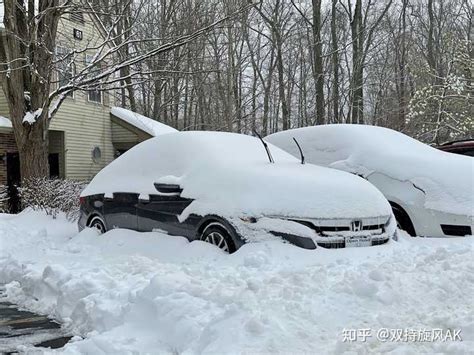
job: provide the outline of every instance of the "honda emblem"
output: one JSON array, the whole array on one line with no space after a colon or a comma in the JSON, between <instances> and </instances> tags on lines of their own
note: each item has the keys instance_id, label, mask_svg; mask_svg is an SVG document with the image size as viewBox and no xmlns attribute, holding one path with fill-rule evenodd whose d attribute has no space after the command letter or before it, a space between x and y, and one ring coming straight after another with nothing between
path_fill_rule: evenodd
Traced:
<instances>
[{"instance_id":1,"label":"honda emblem","mask_svg":"<svg viewBox=\"0 0 474 355\"><path fill-rule=\"evenodd\" d=\"M357 232L362 230L362 221L360 220L356 220L351 222L351 231Z\"/></svg>"}]
</instances>

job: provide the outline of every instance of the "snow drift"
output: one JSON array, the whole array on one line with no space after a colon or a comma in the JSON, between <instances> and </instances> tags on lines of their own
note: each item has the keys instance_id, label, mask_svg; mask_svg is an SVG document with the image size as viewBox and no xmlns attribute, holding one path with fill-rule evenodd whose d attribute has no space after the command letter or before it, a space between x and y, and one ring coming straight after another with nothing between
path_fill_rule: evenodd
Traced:
<instances>
[{"instance_id":1,"label":"snow drift","mask_svg":"<svg viewBox=\"0 0 474 355\"><path fill-rule=\"evenodd\" d=\"M70 344L56 352L70 354L122 354L181 353L189 354L282 353L423 353L468 354L474 345L474 325L472 317L472 294L474 290L472 241L467 238L454 240L407 238L402 235L399 241L373 248L326 250L307 250L276 242L245 245L234 254L227 255L212 245L198 241L190 243L184 238L166 236L159 233L139 233L123 230L114 230L99 237L91 228L77 234L75 226L60 218L54 220L39 213L27 211L17 216L0 215L0 283L6 284L8 300L33 311L50 315L64 323L67 330L76 336ZM380 342L373 335L364 342L343 342L343 329L371 329L375 331L380 328L403 329L460 329L463 342ZM33 350L25 346L18 350L26 352Z\"/></svg>"}]
</instances>

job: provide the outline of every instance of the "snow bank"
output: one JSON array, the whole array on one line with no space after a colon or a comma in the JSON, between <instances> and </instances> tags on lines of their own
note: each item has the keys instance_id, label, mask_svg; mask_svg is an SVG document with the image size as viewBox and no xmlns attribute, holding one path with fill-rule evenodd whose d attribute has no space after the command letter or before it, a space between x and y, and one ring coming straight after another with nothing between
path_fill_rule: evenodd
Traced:
<instances>
[{"instance_id":1,"label":"snow bank","mask_svg":"<svg viewBox=\"0 0 474 355\"><path fill-rule=\"evenodd\" d=\"M439 353L454 354L469 353L474 345L474 325L472 317L472 294L474 290L472 239L411 239L401 236L400 241L376 247L332 250L319 249L311 251L278 242L269 242L245 245L234 254L227 255L211 245L199 241L188 243L186 239L154 233L139 233L123 230L115 230L100 236L88 228L78 235L74 226L61 219L53 220L41 214L28 211L17 216L0 215L0 283L6 283L8 299L30 310L51 315L64 323L67 329L78 337L59 352L68 354L181 353L192 354L269 353ZM460 329L463 342L380 342L373 336L365 342L343 343L343 329L374 329Z\"/></svg>"},{"instance_id":2,"label":"snow bank","mask_svg":"<svg viewBox=\"0 0 474 355\"><path fill-rule=\"evenodd\" d=\"M226 217L246 215L261 216L284 216L314 218L351 218L384 217L383 224L391 214L391 208L382 194L367 181L347 173L308 164L304 165L289 154L274 146L269 146L276 164L270 164L262 143L255 137L223 132L179 132L147 140L128 151L99 172L81 195L85 196L104 193L108 196L115 192L134 192L144 196L157 193L153 183L179 184L183 190L180 196L194 200L181 215L182 220L192 213L200 215L215 214Z\"/></svg>"},{"instance_id":3,"label":"snow bank","mask_svg":"<svg viewBox=\"0 0 474 355\"><path fill-rule=\"evenodd\" d=\"M112 107L111 112L113 115L122 120L153 136L158 136L163 134L177 132L177 130L171 127L142 115L132 111L122 108L116 107Z\"/></svg>"},{"instance_id":4,"label":"snow bank","mask_svg":"<svg viewBox=\"0 0 474 355\"><path fill-rule=\"evenodd\" d=\"M379 172L399 180L412 182L426 193L425 207L450 213L464 214L472 215L474 203L474 159L470 157L443 152L422 143L403 134L386 128L366 125L354 125L338 124L301 128L272 134L265 139L296 156L300 155L292 138L295 137L301 145L308 162L352 172L367 176L374 172Z\"/></svg>"}]
</instances>

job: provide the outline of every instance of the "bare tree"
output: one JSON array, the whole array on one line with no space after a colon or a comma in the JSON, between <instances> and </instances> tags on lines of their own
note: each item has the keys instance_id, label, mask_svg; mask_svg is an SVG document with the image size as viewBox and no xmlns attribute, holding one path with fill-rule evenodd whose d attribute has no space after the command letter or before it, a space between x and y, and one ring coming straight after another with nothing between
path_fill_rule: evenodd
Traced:
<instances>
[{"instance_id":1,"label":"bare tree","mask_svg":"<svg viewBox=\"0 0 474 355\"><path fill-rule=\"evenodd\" d=\"M213 21L208 21L197 30L189 31L145 50L130 52L124 59L123 49L139 42L156 42L156 38L147 38L137 39L132 36L134 27L117 29L117 25L124 26L124 21L112 21L112 26L107 26L89 3L83 2L102 34L102 38L94 43L87 43L84 48L74 49L65 53L57 53L56 46L59 19L65 14L74 10L75 6L71 1L65 0L34 1L6 0L4 4L4 20L5 30L1 37L0 50L2 85L8 104L16 142L19 150L21 175L23 179L48 176L48 129L51 121L67 96L77 90L113 90L123 88L123 83L145 74L140 72L129 72L128 68L135 67L149 59L180 48L202 36L229 19L229 15ZM78 67L64 80L53 85L55 72L59 65L71 69L84 53L92 53L90 60L82 67Z\"/></svg>"}]
</instances>

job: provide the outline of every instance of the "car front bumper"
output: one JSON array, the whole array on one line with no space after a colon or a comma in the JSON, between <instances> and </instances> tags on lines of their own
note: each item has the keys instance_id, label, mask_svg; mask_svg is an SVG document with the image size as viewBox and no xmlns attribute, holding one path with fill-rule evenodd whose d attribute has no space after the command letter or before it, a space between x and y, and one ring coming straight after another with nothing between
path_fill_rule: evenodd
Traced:
<instances>
[{"instance_id":1,"label":"car front bumper","mask_svg":"<svg viewBox=\"0 0 474 355\"><path fill-rule=\"evenodd\" d=\"M265 236L278 237L294 245L307 249L314 249L318 246L331 249L338 248L365 246L374 246L387 243L390 239L395 237L396 225L394 216L383 216L374 218L362 219L363 224L359 225L358 230L354 231L350 224L355 221L352 219L334 219L330 220L312 219L291 219L279 217L265 217L249 222L248 219L236 221L235 219L231 221L236 230L247 242L260 241L267 239Z\"/></svg>"}]
</instances>

